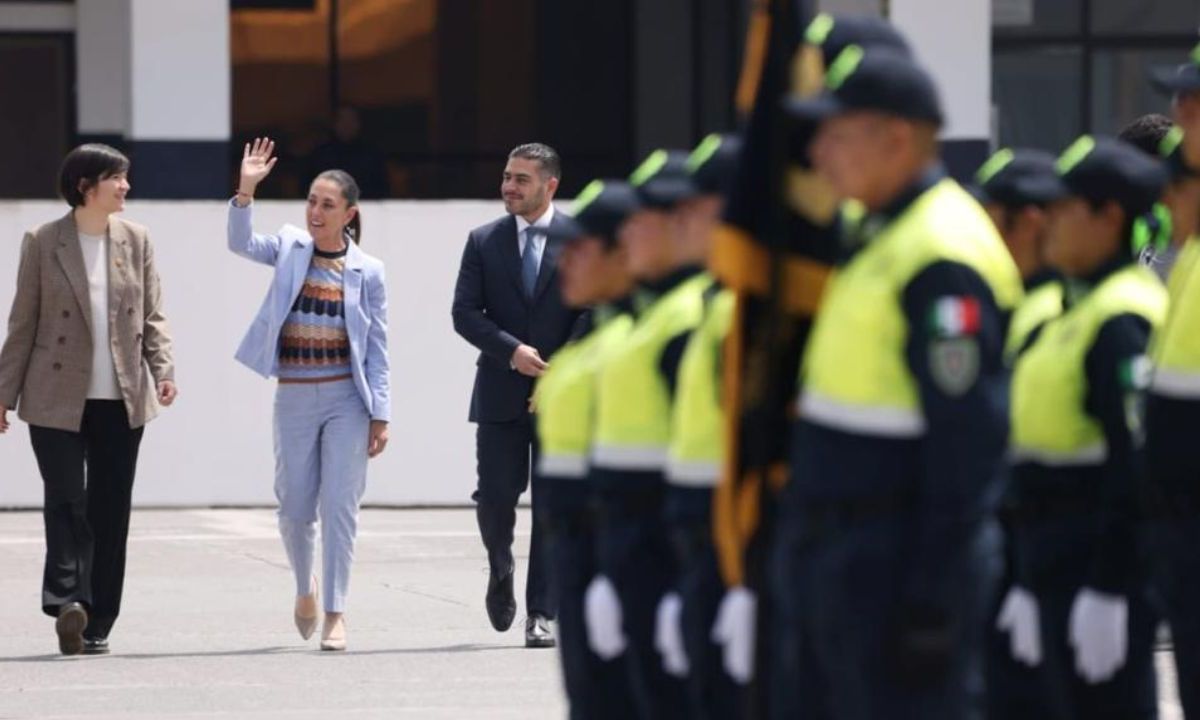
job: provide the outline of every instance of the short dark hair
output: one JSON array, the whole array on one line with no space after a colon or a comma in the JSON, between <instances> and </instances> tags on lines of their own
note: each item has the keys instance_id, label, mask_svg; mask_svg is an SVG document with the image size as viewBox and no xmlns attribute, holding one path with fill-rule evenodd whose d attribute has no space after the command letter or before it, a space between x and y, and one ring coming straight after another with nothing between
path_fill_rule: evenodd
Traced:
<instances>
[{"instance_id":1,"label":"short dark hair","mask_svg":"<svg viewBox=\"0 0 1200 720\"><path fill-rule=\"evenodd\" d=\"M1159 146L1163 139L1173 127L1172 121L1164 115L1155 113L1142 116L1129 123L1118 135L1119 139L1128 143L1157 159L1161 159L1159 153Z\"/></svg>"},{"instance_id":2,"label":"short dark hair","mask_svg":"<svg viewBox=\"0 0 1200 720\"><path fill-rule=\"evenodd\" d=\"M543 143L527 143L515 147L509 154L509 159L518 158L532 160L538 162L542 173L561 180L561 158L555 149Z\"/></svg>"},{"instance_id":3,"label":"short dark hair","mask_svg":"<svg viewBox=\"0 0 1200 720\"><path fill-rule=\"evenodd\" d=\"M90 143L76 147L67 154L60 168L59 191L63 199L73 208L84 205L86 192L101 181L114 175L128 172L130 165L129 158L113 147L98 143Z\"/></svg>"},{"instance_id":4,"label":"short dark hair","mask_svg":"<svg viewBox=\"0 0 1200 720\"><path fill-rule=\"evenodd\" d=\"M338 169L330 169L320 173L314 180L328 180L338 185L348 207L358 207L361 191L354 178L346 171ZM346 226L345 231L348 238L357 244L361 243L362 232L361 207Z\"/></svg>"}]
</instances>

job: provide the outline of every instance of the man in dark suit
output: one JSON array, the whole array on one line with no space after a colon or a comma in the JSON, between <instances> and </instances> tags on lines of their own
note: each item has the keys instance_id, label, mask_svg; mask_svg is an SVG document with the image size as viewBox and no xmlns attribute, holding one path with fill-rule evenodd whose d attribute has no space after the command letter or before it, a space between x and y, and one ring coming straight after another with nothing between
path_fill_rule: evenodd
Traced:
<instances>
[{"instance_id":1,"label":"man in dark suit","mask_svg":"<svg viewBox=\"0 0 1200 720\"><path fill-rule=\"evenodd\" d=\"M507 215L470 232L463 255L452 308L455 331L480 350L468 419L477 424L477 488L472 497L477 505L477 519L491 568L485 604L494 629L505 632L512 624L516 610L513 588L514 563L512 548L516 503L527 485L531 485L533 521L526 592L527 615L525 634L526 647L552 647L555 643L548 624L555 611L541 548L542 506L536 477L529 481L539 453L530 405L534 380L545 371L548 359L568 338L578 314L565 306L554 278L559 241L547 238L544 230L564 222L551 203L561 175L560 158L551 147L536 143L518 146L509 154L501 188Z\"/></svg>"}]
</instances>

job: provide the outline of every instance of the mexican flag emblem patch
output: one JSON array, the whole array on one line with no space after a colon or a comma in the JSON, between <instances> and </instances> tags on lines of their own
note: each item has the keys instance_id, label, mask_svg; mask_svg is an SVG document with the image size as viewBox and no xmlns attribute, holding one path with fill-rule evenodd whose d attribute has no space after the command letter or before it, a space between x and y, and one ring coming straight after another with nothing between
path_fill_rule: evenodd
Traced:
<instances>
[{"instance_id":1,"label":"mexican flag emblem patch","mask_svg":"<svg viewBox=\"0 0 1200 720\"><path fill-rule=\"evenodd\" d=\"M978 299L970 296L946 296L935 301L931 307L928 318L929 330L933 336L942 338L959 337L966 335L976 335L980 329L980 305Z\"/></svg>"}]
</instances>

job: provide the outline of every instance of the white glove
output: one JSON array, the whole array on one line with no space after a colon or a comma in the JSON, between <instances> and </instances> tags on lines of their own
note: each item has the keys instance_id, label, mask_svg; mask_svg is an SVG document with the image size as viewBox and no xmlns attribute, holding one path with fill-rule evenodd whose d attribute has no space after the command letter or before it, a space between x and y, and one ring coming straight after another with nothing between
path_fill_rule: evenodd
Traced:
<instances>
[{"instance_id":1,"label":"white glove","mask_svg":"<svg viewBox=\"0 0 1200 720\"><path fill-rule=\"evenodd\" d=\"M584 617L587 629L589 647L603 660L611 660L622 654L628 645L622 628L623 622L622 609L615 587L607 577L600 575L593 579L586 591L584 601Z\"/></svg>"},{"instance_id":2,"label":"white glove","mask_svg":"<svg viewBox=\"0 0 1200 720\"><path fill-rule=\"evenodd\" d=\"M1071 607L1069 618L1069 643L1075 650L1077 671L1089 684L1096 684L1110 679L1125 663L1128 643L1128 603L1124 597L1106 594L1084 586L1077 595Z\"/></svg>"},{"instance_id":3,"label":"white glove","mask_svg":"<svg viewBox=\"0 0 1200 720\"><path fill-rule=\"evenodd\" d=\"M1040 617L1037 601L1030 592L1018 586L1013 586L1007 594L1000 610L996 624L998 630L1008 632L1010 636L1010 650L1013 658L1032 667L1039 665L1042 658L1042 650L1040 634Z\"/></svg>"},{"instance_id":4,"label":"white glove","mask_svg":"<svg viewBox=\"0 0 1200 720\"><path fill-rule=\"evenodd\" d=\"M681 596L676 592L668 592L661 600L657 608L654 644L657 651L661 654L665 671L672 676L680 678L687 677L689 670L689 662L683 640L681 621L683 602Z\"/></svg>"},{"instance_id":5,"label":"white glove","mask_svg":"<svg viewBox=\"0 0 1200 720\"><path fill-rule=\"evenodd\" d=\"M756 594L741 585L730 589L724 597L719 608L710 638L716 643L723 646L723 668L732 679L741 684L748 684L754 675L755 635L755 626L757 603Z\"/></svg>"}]
</instances>

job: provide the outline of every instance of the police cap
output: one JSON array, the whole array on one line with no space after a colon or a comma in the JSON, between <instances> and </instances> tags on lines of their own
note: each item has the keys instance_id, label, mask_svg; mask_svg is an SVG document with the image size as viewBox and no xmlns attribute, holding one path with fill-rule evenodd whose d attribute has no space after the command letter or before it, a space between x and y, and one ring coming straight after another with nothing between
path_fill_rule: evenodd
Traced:
<instances>
[{"instance_id":1,"label":"police cap","mask_svg":"<svg viewBox=\"0 0 1200 720\"><path fill-rule=\"evenodd\" d=\"M876 112L915 121L929 122L940 127L943 121L940 99L931 76L910 57L885 48L850 45L841 52L829 67L825 79L826 90L814 97L803 99L792 97L785 102L790 114L801 119L821 121L837 115L858 111Z\"/></svg>"},{"instance_id":2,"label":"police cap","mask_svg":"<svg viewBox=\"0 0 1200 720\"><path fill-rule=\"evenodd\" d=\"M1084 135L1067 148L1056 162L1058 172L1069 195L1085 199L1095 205L1112 201L1122 207L1128 217L1132 218L1148 212L1161 195L1167 180L1167 173L1163 163L1147 155L1128 143L1112 138Z\"/></svg>"},{"instance_id":3,"label":"police cap","mask_svg":"<svg viewBox=\"0 0 1200 720\"><path fill-rule=\"evenodd\" d=\"M1012 209L1031 205L1043 206L1066 195L1066 189L1057 173L1054 156L1041 150L1004 148L995 153L976 171L975 182L969 189L983 203L995 203Z\"/></svg>"}]
</instances>

